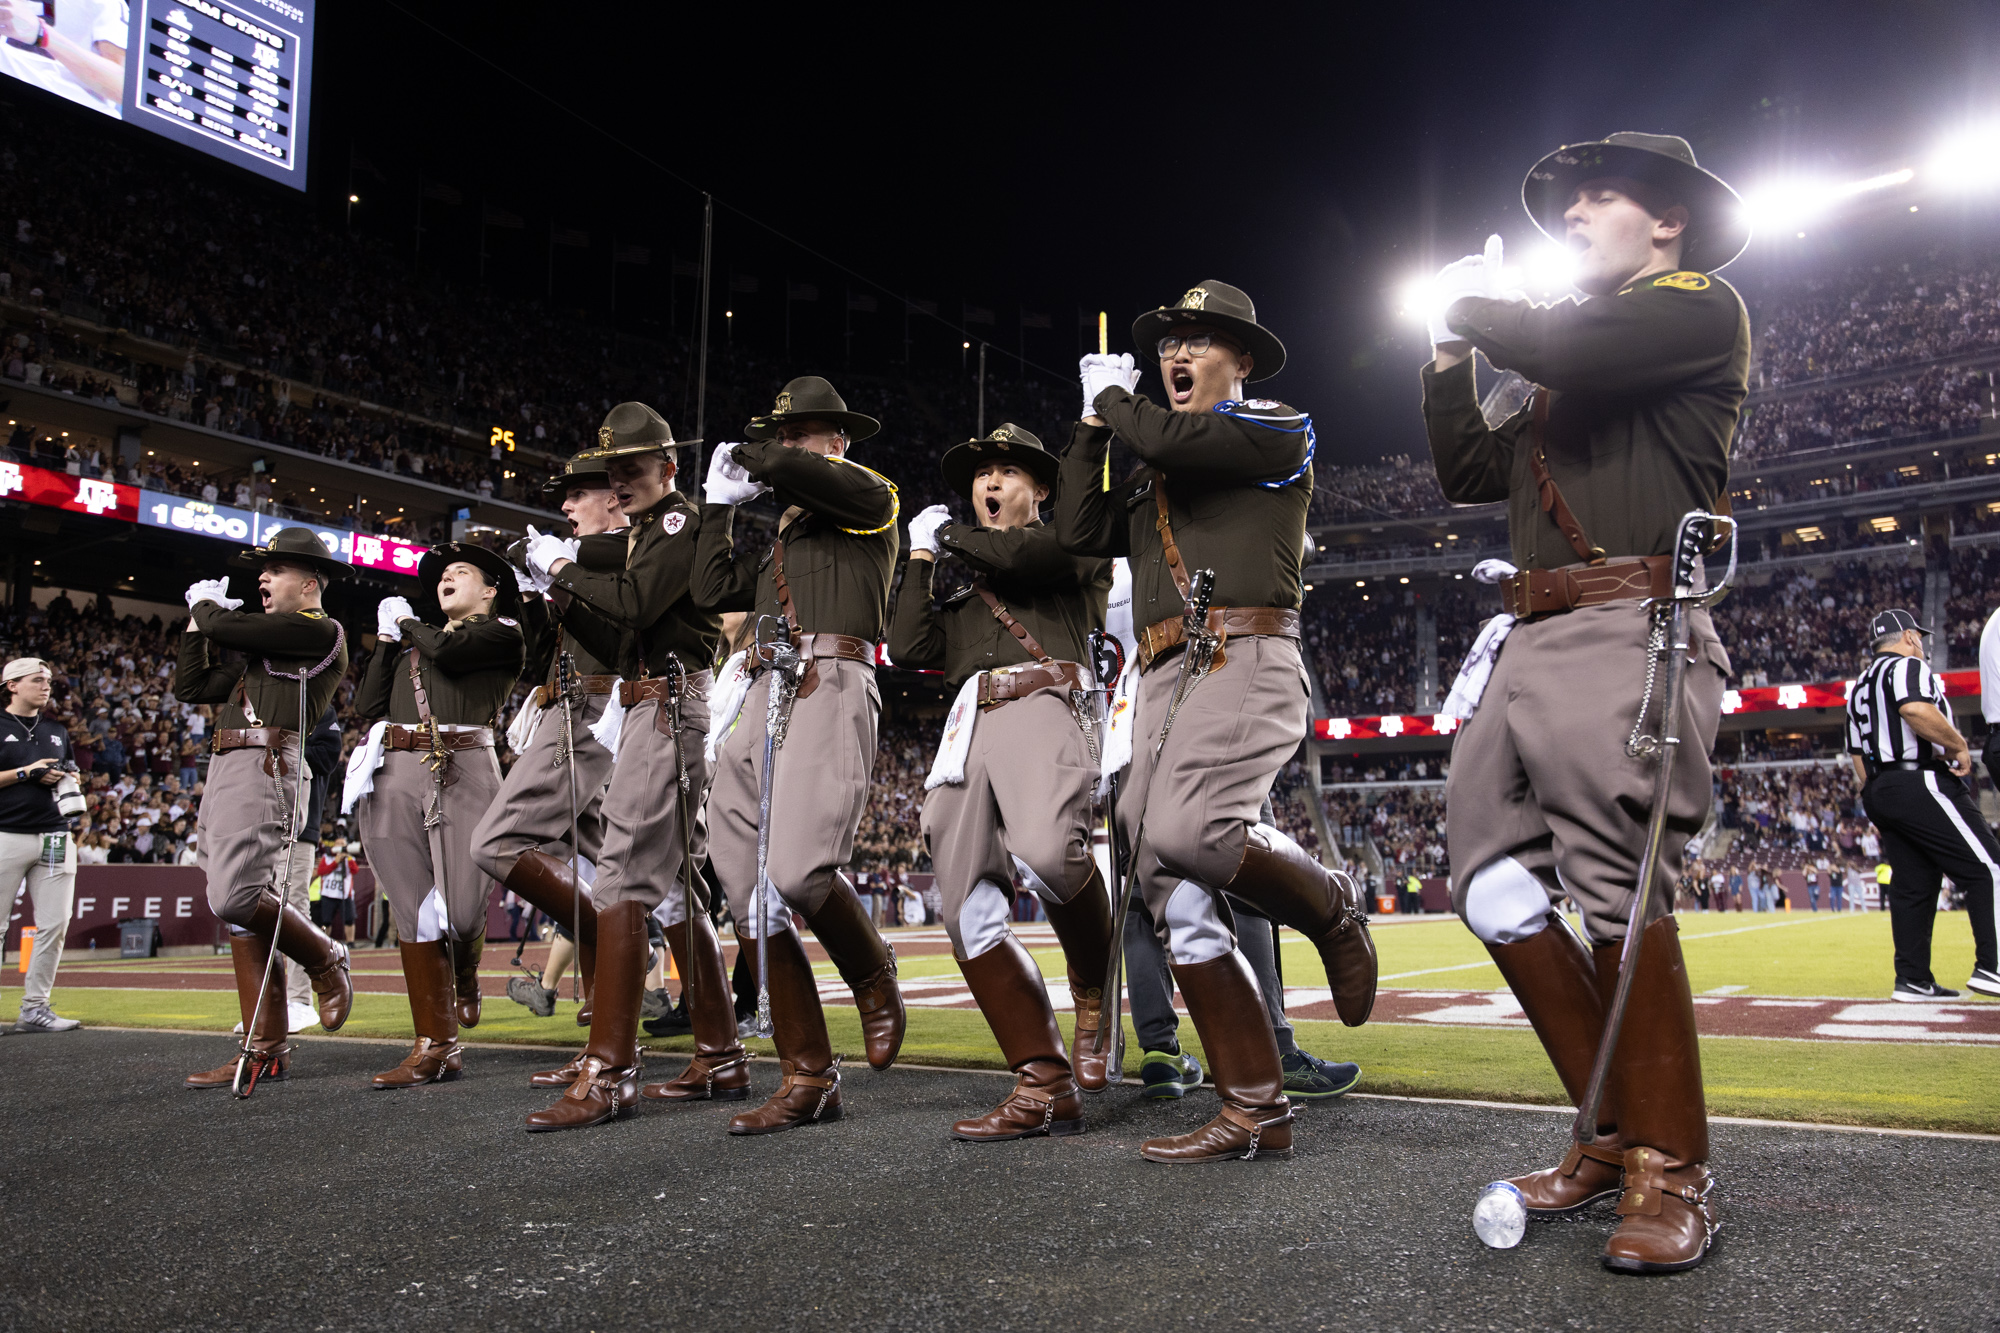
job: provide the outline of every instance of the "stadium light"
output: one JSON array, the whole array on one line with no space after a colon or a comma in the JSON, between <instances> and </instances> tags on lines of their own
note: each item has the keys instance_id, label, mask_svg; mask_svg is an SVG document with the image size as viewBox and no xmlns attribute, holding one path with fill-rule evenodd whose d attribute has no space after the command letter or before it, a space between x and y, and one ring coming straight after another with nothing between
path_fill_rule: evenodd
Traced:
<instances>
[{"instance_id":1,"label":"stadium light","mask_svg":"<svg viewBox=\"0 0 2000 1333\"><path fill-rule=\"evenodd\" d=\"M1804 179L1778 182L1753 190L1744 197L1745 211L1754 229L1764 231L1795 228L1825 213L1838 204L1855 197L1904 184L1914 179L1916 172L1910 167L1842 183Z\"/></svg>"},{"instance_id":2,"label":"stadium light","mask_svg":"<svg viewBox=\"0 0 2000 1333\"><path fill-rule=\"evenodd\" d=\"M2000 117L1959 130L1940 143L1929 163L1930 174L1945 187L1965 191L1978 191L2000 186Z\"/></svg>"}]
</instances>

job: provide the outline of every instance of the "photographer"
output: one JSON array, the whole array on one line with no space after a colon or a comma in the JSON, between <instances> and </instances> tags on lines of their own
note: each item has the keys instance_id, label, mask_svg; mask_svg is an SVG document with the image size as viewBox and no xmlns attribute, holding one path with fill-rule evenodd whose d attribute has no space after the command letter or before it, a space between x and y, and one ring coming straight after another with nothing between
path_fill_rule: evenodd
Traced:
<instances>
[{"instance_id":1,"label":"photographer","mask_svg":"<svg viewBox=\"0 0 2000 1333\"><path fill-rule=\"evenodd\" d=\"M68 815L59 807L56 788L74 772L69 735L59 721L41 716L53 690L49 665L37 658L18 658L7 663L0 676L7 698L0 733L0 882L7 885L9 914L19 885L25 880L35 913L36 939L14 1032L61 1032L80 1027L79 1021L57 1017L49 1007L49 996L63 950L74 894L77 858ZM82 810L82 797L72 781L64 795L73 795L76 813Z\"/></svg>"}]
</instances>

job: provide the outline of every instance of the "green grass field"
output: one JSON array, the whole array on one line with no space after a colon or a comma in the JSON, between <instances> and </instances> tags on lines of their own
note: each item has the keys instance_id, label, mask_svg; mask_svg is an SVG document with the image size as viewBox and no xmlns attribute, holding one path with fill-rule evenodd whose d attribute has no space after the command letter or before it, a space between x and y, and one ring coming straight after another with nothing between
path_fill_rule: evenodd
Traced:
<instances>
[{"instance_id":1,"label":"green grass field","mask_svg":"<svg viewBox=\"0 0 2000 1333\"><path fill-rule=\"evenodd\" d=\"M2000 1133L2000 1054L1990 1048L1712 1038L1702 1044L1709 1105L1714 1114L1858 1125ZM1695 992L1730 986L1766 996L1886 997L1892 981L1886 914L1730 914L1684 917L1681 938ZM1348 1029L1334 1023L1301 1022L1299 1043L1323 1057L1355 1060L1365 1068L1361 1091L1557 1104L1566 1100L1532 1033L1390 1024ZM233 995L219 991L126 990L88 985L91 973L129 963L66 961L56 999L61 1012L100 1025L226 1031L238 1018ZM1454 918L1385 923L1375 930L1385 987L1495 990L1502 985L1483 948ZM913 1009L903 1058L907 1063L999 1068L999 1053L981 1016L972 1010ZM489 1000L476 1040L572 1045L581 1040L572 1005L564 1002L553 1019L538 1019L504 1000ZM407 1005L399 996L361 995L343 1036L408 1038ZM1935 969L1947 985L1963 979L1972 963L1966 917L1953 913L1938 920ZM1306 941L1285 933L1284 970L1296 985L1318 980L1317 958ZM826 1010L837 1050L860 1050L856 1012L837 1005ZM901 973L912 978L956 971L947 955L906 958ZM226 961L205 959L157 960L149 966L226 972ZM1045 974L1059 975L1062 964L1056 949L1034 951ZM656 1052L687 1051L689 1039L648 1040ZM1136 1073L1139 1053L1128 1039L1127 1073ZM1199 1053L1192 1024L1182 1024L1182 1040ZM751 1042L753 1052L771 1054L769 1043ZM0 1018L11 1018L13 1003L0 1005Z\"/></svg>"}]
</instances>

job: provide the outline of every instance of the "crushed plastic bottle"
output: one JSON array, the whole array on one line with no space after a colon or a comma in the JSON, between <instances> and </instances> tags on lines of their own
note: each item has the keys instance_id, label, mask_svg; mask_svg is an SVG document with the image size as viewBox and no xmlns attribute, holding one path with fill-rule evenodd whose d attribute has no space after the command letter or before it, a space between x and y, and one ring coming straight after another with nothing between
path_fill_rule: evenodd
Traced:
<instances>
[{"instance_id":1,"label":"crushed plastic bottle","mask_svg":"<svg viewBox=\"0 0 2000 1333\"><path fill-rule=\"evenodd\" d=\"M1497 1181L1489 1184L1481 1192L1473 1213L1473 1228L1481 1241L1490 1248L1506 1249L1516 1247L1524 1237L1527 1219L1524 1197L1517 1187L1506 1181Z\"/></svg>"}]
</instances>

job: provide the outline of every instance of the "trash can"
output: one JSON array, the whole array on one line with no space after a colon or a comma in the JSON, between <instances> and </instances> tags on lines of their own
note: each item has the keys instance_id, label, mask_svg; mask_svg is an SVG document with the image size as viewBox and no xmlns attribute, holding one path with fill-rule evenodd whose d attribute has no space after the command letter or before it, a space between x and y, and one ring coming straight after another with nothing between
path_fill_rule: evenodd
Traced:
<instances>
[{"instance_id":1,"label":"trash can","mask_svg":"<svg viewBox=\"0 0 2000 1333\"><path fill-rule=\"evenodd\" d=\"M145 918L120 921L119 926L121 943L120 958L151 958L157 954L158 940L158 923L156 919Z\"/></svg>"}]
</instances>

